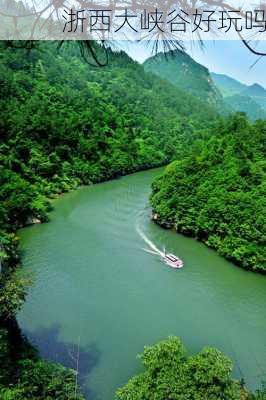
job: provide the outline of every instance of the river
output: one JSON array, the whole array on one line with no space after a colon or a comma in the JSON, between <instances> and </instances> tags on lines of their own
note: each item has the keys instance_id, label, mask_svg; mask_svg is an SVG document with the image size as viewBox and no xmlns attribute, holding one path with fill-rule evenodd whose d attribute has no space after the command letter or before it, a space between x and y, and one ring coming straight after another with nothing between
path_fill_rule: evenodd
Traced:
<instances>
[{"instance_id":1,"label":"river","mask_svg":"<svg viewBox=\"0 0 266 400\"><path fill-rule=\"evenodd\" d=\"M266 294L265 277L239 269L197 241L162 229L150 221L148 203L151 181L161 170L153 170L134 174L120 179L80 189L65 195L55 201L50 223L26 228L19 232L23 254L23 268L34 276L34 280L23 308L18 317L21 328L44 357L75 367L78 353L80 380L87 398L91 400L112 400L116 389L127 382L128 378L142 370L139 362L136 358L146 344L152 344L173 334L181 337L190 354L196 352L206 345L217 347L233 359L235 365L234 376L243 378L251 389L257 388L266 373ZM185 267L181 270L175 271L165 265L157 255L148 253L144 250L148 245L143 238L147 238L160 249L164 247L184 259Z\"/></svg>"}]
</instances>

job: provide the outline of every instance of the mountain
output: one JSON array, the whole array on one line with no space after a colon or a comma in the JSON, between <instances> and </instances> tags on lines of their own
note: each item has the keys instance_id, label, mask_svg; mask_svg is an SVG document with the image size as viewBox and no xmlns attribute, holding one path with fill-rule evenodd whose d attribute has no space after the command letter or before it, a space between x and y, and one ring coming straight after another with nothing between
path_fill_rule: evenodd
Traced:
<instances>
[{"instance_id":1,"label":"mountain","mask_svg":"<svg viewBox=\"0 0 266 400\"><path fill-rule=\"evenodd\" d=\"M243 93L249 96L254 97L266 97L266 90L260 85L256 83L250 86L247 86L246 90Z\"/></svg>"},{"instance_id":2,"label":"mountain","mask_svg":"<svg viewBox=\"0 0 266 400\"><path fill-rule=\"evenodd\" d=\"M144 67L146 71L153 73L168 81L180 89L192 94L197 97L213 106L220 106L222 102L222 97L219 91L215 85L208 69L195 61L187 54L179 50L171 51L166 54L160 53L148 59L144 62Z\"/></svg>"},{"instance_id":3,"label":"mountain","mask_svg":"<svg viewBox=\"0 0 266 400\"><path fill-rule=\"evenodd\" d=\"M227 105L235 111L240 111L244 112L248 115L250 119L266 119L266 89L260 85L256 83L250 86L244 84L226 75L211 73L212 78L215 84L220 91L224 97L224 100Z\"/></svg>"},{"instance_id":4,"label":"mountain","mask_svg":"<svg viewBox=\"0 0 266 400\"><path fill-rule=\"evenodd\" d=\"M261 86L257 84L249 86L242 83L237 80L222 74L210 73L208 69L194 60L187 54L179 50L167 52L167 55L160 53L150 58L144 62L144 68L146 72L151 72L168 81L178 88L193 95L203 101L225 112L234 112L236 111L245 112L251 120L262 119L266 119L266 90Z\"/></svg>"},{"instance_id":5,"label":"mountain","mask_svg":"<svg viewBox=\"0 0 266 400\"><path fill-rule=\"evenodd\" d=\"M260 85L257 83L247 87L243 92L242 94L251 97L257 103L266 110L266 89L264 88Z\"/></svg>"}]
</instances>

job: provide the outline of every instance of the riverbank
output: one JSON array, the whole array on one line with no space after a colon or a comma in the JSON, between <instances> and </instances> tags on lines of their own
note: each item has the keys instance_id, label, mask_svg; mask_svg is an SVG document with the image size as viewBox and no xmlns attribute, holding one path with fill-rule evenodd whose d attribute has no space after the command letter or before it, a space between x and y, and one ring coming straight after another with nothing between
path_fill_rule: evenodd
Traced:
<instances>
[{"instance_id":1,"label":"riverbank","mask_svg":"<svg viewBox=\"0 0 266 400\"><path fill-rule=\"evenodd\" d=\"M66 177L63 177L62 180L58 179L58 184L51 190L49 182L42 189L43 191L42 196L39 200L41 201L41 207L39 205L39 209L33 210L33 212L29 209L26 215L23 215L23 218L14 221L14 225L15 229L13 230L0 231L1 235L0 252L0 260L1 270L15 269L19 264L20 260L19 243L19 239L16 233L19 229L33 225L49 222L49 214L53 209L53 201L65 194L81 188L79 179L78 181L69 179L69 184L65 186ZM105 179L100 178L95 180L88 185L84 186L90 186L94 184L97 184L120 178L124 176L133 174L137 172L160 168L167 165L167 163L156 163L152 165L147 165L137 166L129 171L117 173ZM38 214L40 207L42 212Z\"/></svg>"},{"instance_id":2,"label":"riverbank","mask_svg":"<svg viewBox=\"0 0 266 400\"><path fill-rule=\"evenodd\" d=\"M186 236L203 243L204 245L213 250L230 262L234 264L235 266L248 271L255 272L261 275L266 275L266 270L256 269L249 267L245 267L236 259L225 254L221 253L217 251L217 247L215 246L209 241L199 237L195 236L190 232L184 232L180 227L179 229L178 224L176 224L163 220L158 213L152 212L151 215L151 220L156 224L162 228L166 230L171 230L178 234L180 234Z\"/></svg>"}]
</instances>

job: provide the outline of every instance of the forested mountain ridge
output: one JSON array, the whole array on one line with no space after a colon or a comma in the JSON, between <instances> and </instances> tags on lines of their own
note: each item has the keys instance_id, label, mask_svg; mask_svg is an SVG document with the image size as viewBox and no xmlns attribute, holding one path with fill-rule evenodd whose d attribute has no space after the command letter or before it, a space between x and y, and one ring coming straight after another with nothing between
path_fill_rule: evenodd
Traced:
<instances>
[{"instance_id":1,"label":"forested mountain ridge","mask_svg":"<svg viewBox=\"0 0 266 400\"><path fill-rule=\"evenodd\" d=\"M221 94L214 84L211 76L207 68L194 60L187 54L179 50L175 50L166 54L160 53L146 60L143 65L144 65L145 70L151 72L168 81L178 88L192 94L208 104L218 108L220 112L224 107Z\"/></svg>"},{"instance_id":2,"label":"forested mountain ridge","mask_svg":"<svg viewBox=\"0 0 266 400\"><path fill-rule=\"evenodd\" d=\"M261 86L257 84L249 86L242 83L226 75L212 73L204 66L198 63L186 53L178 50L174 50L166 54L160 53L148 59L144 62L144 66L145 70L151 72L175 85L178 88L192 94L196 97L208 104L216 108L221 115L229 114L233 112L245 112L251 120L266 119L266 90Z\"/></svg>"},{"instance_id":3,"label":"forested mountain ridge","mask_svg":"<svg viewBox=\"0 0 266 400\"><path fill-rule=\"evenodd\" d=\"M190 155L171 164L163 175L154 182L151 200L155 220L160 224L168 228L173 227L179 232L196 237L211 247L217 250L219 254L245 268L266 273L265 222L266 209L265 164L265 147L266 125L265 121L259 121L252 124L241 114L219 123L208 138L198 141L192 146Z\"/></svg>"},{"instance_id":4,"label":"forested mountain ridge","mask_svg":"<svg viewBox=\"0 0 266 400\"><path fill-rule=\"evenodd\" d=\"M41 196L66 190L74 185L97 182L142 169L164 164L175 158L186 143L192 142L196 131L209 125L209 121L216 118L216 112L211 109L205 108L203 113L201 102L191 96L177 90L167 83L145 73L142 66L132 60L123 53L116 54L109 52L109 66L103 68L91 67L81 59L73 46L58 54L54 44L42 44L39 50L34 50L27 56L23 50L3 50L1 56L1 89L2 93L0 130L2 138L0 152L3 184L0 195L3 202L0 212L1 226L5 229L16 228L26 223L28 217L44 217L44 208Z\"/></svg>"}]
</instances>

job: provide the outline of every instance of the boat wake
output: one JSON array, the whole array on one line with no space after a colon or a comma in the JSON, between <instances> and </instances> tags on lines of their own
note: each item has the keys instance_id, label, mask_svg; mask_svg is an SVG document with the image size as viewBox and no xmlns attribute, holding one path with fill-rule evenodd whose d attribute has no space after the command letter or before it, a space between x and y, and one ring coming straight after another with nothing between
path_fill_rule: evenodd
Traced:
<instances>
[{"instance_id":1,"label":"boat wake","mask_svg":"<svg viewBox=\"0 0 266 400\"><path fill-rule=\"evenodd\" d=\"M143 239L148 246L150 248L146 249L144 248L143 250L149 253L154 254L159 256L164 257L164 253L158 249L156 245L150 240L140 228L138 225L136 229L141 238Z\"/></svg>"}]
</instances>

